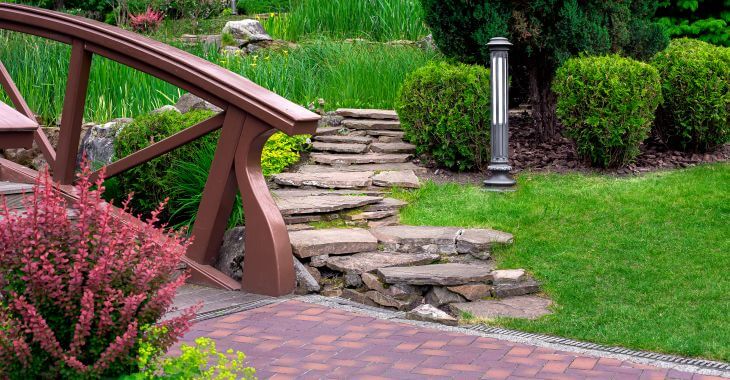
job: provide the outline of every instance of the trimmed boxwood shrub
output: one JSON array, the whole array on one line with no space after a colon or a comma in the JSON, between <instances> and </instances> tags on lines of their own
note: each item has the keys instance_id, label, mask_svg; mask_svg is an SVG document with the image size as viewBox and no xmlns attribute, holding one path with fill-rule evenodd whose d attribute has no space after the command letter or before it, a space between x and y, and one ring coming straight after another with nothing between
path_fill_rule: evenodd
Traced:
<instances>
[{"instance_id":1,"label":"trimmed boxwood shrub","mask_svg":"<svg viewBox=\"0 0 730 380\"><path fill-rule=\"evenodd\" d=\"M672 41L669 47L655 56L651 62L658 70L661 77L664 100L657 113L656 134L662 141L675 148L690 151L707 151L730 141L730 48L719 47L697 40L684 38Z\"/></svg>"},{"instance_id":2,"label":"trimmed boxwood shrub","mask_svg":"<svg viewBox=\"0 0 730 380\"><path fill-rule=\"evenodd\" d=\"M396 100L396 107L407 140L415 144L418 153L430 155L438 164L451 169L463 170L482 169L489 159L490 129L491 119L489 71L483 67L460 64L453 65L443 62L429 64L416 70L407 76Z\"/></svg>"},{"instance_id":3,"label":"trimmed boxwood shrub","mask_svg":"<svg viewBox=\"0 0 730 380\"><path fill-rule=\"evenodd\" d=\"M641 142L647 138L654 118L654 113L661 100L661 92L659 76L656 69L647 64L613 55L613 56L574 58L567 61L558 71L552 88L558 96L557 114L566 129L567 135L574 140L577 146L578 155L595 166L604 167L615 167L624 165L630 162L638 155Z\"/></svg>"}]
</instances>

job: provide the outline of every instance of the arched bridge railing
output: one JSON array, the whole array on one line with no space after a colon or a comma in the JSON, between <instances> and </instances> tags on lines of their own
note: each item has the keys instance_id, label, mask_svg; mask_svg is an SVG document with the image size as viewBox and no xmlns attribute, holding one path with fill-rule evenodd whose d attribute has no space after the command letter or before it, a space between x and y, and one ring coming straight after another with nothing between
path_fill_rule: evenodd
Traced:
<instances>
[{"instance_id":1,"label":"arched bridge railing","mask_svg":"<svg viewBox=\"0 0 730 380\"><path fill-rule=\"evenodd\" d=\"M113 176L142 164L216 130L222 129L193 230L194 242L188 251L187 260L193 270L193 278L230 288L237 286L213 268L237 191L241 192L247 224L245 256L242 289L260 294L281 295L292 292L295 281L291 248L286 227L280 212L272 199L261 171L260 160L264 143L276 130L289 134L314 134L319 116L255 84L247 79L207 61L167 45L119 28L91 20L37 8L12 4L0 4L0 28L34 35L71 45L71 56L57 151L50 144L39 127L32 136L52 168L54 180L63 185L71 184L74 178L91 62L94 55L99 55L152 75L194 94L223 109L220 114L111 164L107 167L107 175ZM31 118L30 111L0 63L0 83L9 91L16 108Z\"/></svg>"}]
</instances>

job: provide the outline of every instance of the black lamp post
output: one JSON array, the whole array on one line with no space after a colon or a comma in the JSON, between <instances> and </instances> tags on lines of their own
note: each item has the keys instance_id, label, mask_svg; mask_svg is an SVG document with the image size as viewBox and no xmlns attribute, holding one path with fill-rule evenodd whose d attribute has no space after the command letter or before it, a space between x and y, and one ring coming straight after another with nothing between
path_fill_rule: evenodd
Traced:
<instances>
[{"instance_id":1,"label":"black lamp post","mask_svg":"<svg viewBox=\"0 0 730 380\"><path fill-rule=\"evenodd\" d=\"M514 190L515 181L510 174L511 167L509 163L509 121L508 104L509 100L508 63L508 55L509 47L513 45L504 37L496 37L491 39L488 45L490 49L491 57L492 121L491 128L491 160L488 168L491 172L490 177L483 182L487 190L498 191L507 191Z\"/></svg>"}]
</instances>

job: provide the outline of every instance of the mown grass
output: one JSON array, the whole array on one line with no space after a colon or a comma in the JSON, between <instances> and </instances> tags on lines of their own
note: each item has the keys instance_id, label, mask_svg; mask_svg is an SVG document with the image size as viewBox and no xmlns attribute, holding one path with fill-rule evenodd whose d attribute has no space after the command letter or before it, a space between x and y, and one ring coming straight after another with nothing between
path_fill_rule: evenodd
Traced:
<instances>
[{"instance_id":1,"label":"mown grass","mask_svg":"<svg viewBox=\"0 0 730 380\"><path fill-rule=\"evenodd\" d=\"M342 107L391 108L399 87L406 74L432 60L442 58L436 53L423 51L415 47L316 40L300 44L298 48L274 51L263 50L257 54L243 57L223 55L215 49L205 49L199 45L184 48L195 54L249 78L255 82L301 105L307 105L323 97L327 109ZM62 109L70 50L66 45L15 33L0 32L0 57L7 67L30 106L50 124L58 119ZM95 56L93 61L85 117L87 121L103 122L117 117L131 117L148 112L165 104L173 103L180 95L179 89L165 82L102 57Z\"/></svg>"},{"instance_id":2,"label":"mown grass","mask_svg":"<svg viewBox=\"0 0 730 380\"><path fill-rule=\"evenodd\" d=\"M521 174L518 191L510 194L497 194L483 191L479 186L439 185L431 183L411 194L401 193L412 202L402 213L404 224L487 227L508 231L515 235L515 244L494 254L501 268L526 268L542 282L544 290L556 303L555 314L534 321L502 320L496 322L508 327L621 346L723 360L730 360L730 217L730 164L716 164L684 170L627 178L579 175Z\"/></svg>"},{"instance_id":3,"label":"mown grass","mask_svg":"<svg viewBox=\"0 0 730 380\"><path fill-rule=\"evenodd\" d=\"M363 38L375 41L385 41L405 39L410 40L416 40L425 36L430 33L424 23L424 13L419 0L331 0L324 1L314 0L300 0L292 3L289 12L264 21L263 25L274 37L291 41L298 41L311 36L338 38Z\"/></svg>"}]
</instances>

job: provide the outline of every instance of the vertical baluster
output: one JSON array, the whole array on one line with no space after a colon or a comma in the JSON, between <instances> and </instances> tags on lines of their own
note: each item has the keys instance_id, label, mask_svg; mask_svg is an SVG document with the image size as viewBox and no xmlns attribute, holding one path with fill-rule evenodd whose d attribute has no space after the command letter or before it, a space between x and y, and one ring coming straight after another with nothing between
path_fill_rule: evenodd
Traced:
<instances>
[{"instance_id":1,"label":"vertical baluster","mask_svg":"<svg viewBox=\"0 0 730 380\"><path fill-rule=\"evenodd\" d=\"M230 106L226 113L221 132L204 190L192 232L194 238L193 243L188 249L187 256L200 264L211 265L215 264L219 248L234 204L236 191L236 181L233 169L234 163L234 158L243 126L246 119L246 113Z\"/></svg>"},{"instance_id":2,"label":"vertical baluster","mask_svg":"<svg viewBox=\"0 0 730 380\"><path fill-rule=\"evenodd\" d=\"M54 179L62 184L70 184L74 181L74 177L84 111L88 86L92 54L85 50L84 42L79 40L73 40L68 78L64 102L56 163L54 170Z\"/></svg>"}]
</instances>

